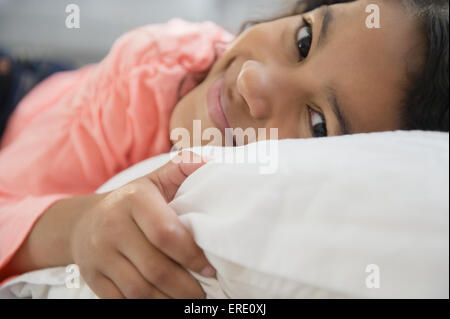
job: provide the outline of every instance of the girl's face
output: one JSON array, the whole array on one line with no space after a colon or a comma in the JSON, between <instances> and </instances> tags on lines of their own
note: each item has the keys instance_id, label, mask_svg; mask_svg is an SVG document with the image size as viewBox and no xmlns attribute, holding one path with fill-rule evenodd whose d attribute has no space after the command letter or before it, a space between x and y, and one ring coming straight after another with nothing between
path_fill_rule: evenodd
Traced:
<instances>
[{"instance_id":1,"label":"girl's face","mask_svg":"<svg viewBox=\"0 0 450 319\"><path fill-rule=\"evenodd\" d=\"M201 130L214 127L223 131L225 127L247 129L278 128L278 138L306 138L400 129L401 112L399 107L404 97L404 90L408 83L409 71L416 69L422 63L425 41L414 18L408 14L401 1L379 0L362 0L348 3L322 7L302 15L289 17L257 25L243 32L217 61L204 81L184 97L176 106L171 119L171 130L182 127L193 133L193 120L201 120ZM366 8L372 4L379 6L380 28L368 28L365 23L372 11L366 12ZM214 92L220 93L221 104L215 103L217 96ZM210 141L202 141L203 146Z\"/></svg>"}]
</instances>

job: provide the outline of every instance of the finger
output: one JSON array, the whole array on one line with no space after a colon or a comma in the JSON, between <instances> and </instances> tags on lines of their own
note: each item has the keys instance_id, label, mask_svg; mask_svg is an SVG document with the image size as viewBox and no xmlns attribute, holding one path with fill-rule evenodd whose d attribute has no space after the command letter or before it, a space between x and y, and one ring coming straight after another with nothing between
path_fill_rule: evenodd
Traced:
<instances>
[{"instance_id":1,"label":"finger","mask_svg":"<svg viewBox=\"0 0 450 319\"><path fill-rule=\"evenodd\" d=\"M207 277L214 277L215 271L206 258L202 250L195 242L192 236L180 221L175 211L167 204L165 200L159 192L153 192L149 191L147 196L145 195L138 196L133 202L132 213L133 218L147 239L163 253L178 263L191 270ZM141 189L151 189L151 184L147 187ZM148 179L147 183L152 184ZM155 212L150 214L147 212Z\"/></svg>"},{"instance_id":2,"label":"finger","mask_svg":"<svg viewBox=\"0 0 450 319\"><path fill-rule=\"evenodd\" d=\"M131 225L125 228L130 230L129 233L123 234L127 241L121 241L116 245L120 252L129 259L132 264L136 267L142 276L160 290L160 291L173 298L204 298L205 295L199 283L191 274L160 251L150 243L134 221L130 219Z\"/></svg>"},{"instance_id":3,"label":"finger","mask_svg":"<svg viewBox=\"0 0 450 319\"><path fill-rule=\"evenodd\" d=\"M178 165L184 175L188 176L195 172L199 168L210 161L212 159L205 157L203 157L191 151L183 151L179 153L170 161Z\"/></svg>"},{"instance_id":4,"label":"finger","mask_svg":"<svg viewBox=\"0 0 450 319\"><path fill-rule=\"evenodd\" d=\"M182 151L178 155L163 166L146 176L156 185L167 202L170 202L174 197L179 187L189 175L190 175L206 163L207 160L192 152Z\"/></svg>"},{"instance_id":5,"label":"finger","mask_svg":"<svg viewBox=\"0 0 450 319\"><path fill-rule=\"evenodd\" d=\"M142 276L131 262L124 256L118 252L118 258L115 257L114 266L103 270L104 275L111 279L113 283L117 286L120 291L125 298L132 299L168 299L169 297L161 292L144 278Z\"/></svg>"},{"instance_id":6,"label":"finger","mask_svg":"<svg viewBox=\"0 0 450 319\"><path fill-rule=\"evenodd\" d=\"M102 299L124 299L123 295L113 282L107 277L100 272L96 272L91 278L84 278L86 283L97 296Z\"/></svg>"}]
</instances>

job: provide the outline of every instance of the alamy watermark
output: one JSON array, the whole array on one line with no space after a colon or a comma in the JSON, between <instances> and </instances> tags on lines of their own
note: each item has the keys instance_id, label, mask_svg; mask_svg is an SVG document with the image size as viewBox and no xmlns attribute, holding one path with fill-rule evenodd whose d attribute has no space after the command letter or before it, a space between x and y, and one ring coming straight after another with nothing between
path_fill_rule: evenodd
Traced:
<instances>
[{"instance_id":1,"label":"alamy watermark","mask_svg":"<svg viewBox=\"0 0 450 319\"><path fill-rule=\"evenodd\" d=\"M65 9L65 12L68 14L66 18L65 23L66 28L71 29L79 29L80 27L80 9L78 5L74 4L68 4Z\"/></svg>"},{"instance_id":2,"label":"alamy watermark","mask_svg":"<svg viewBox=\"0 0 450 319\"><path fill-rule=\"evenodd\" d=\"M374 264L370 264L366 266L365 272L368 273L367 278L366 276L365 284L368 289L376 289L380 288L380 268L378 265Z\"/></svg>"},{"instance_id":3,"label":"alamy watermark","mask_svg":"<svg viewBox=\"0 0 450 319\"><path fill-rule=\"evenodd\" d=\"M80 274L79 267L75 264L70 264L65 269L67 274L68 274L65 278L65 284L66 288L71 289L76 289L80 288Z\"/></svg>"},{"instance_id":4,"label":"alamy watermark","mask_svg":"<svg viewBox=\"0 0 450 319\"><path fill-rule=\"evenodd\" d=\"M265 127L256 129L252 128L243 129L241 128L226 128L224 134L217 127L202 129L200 120L194 120L192 136L190 131L185 128L176 128L171 131L170 138L172 141L176 141L172 148L172 160L200 162L200 158L176 158L176 152L183 148L203 145L203 142L209 142L205 145L217 146L222 145L224 140L226 148L218 147L207 151L203 148L199 148L202 157L213 157L215 163L221 163L231 164L235 163L239 164L250 163L259 165L259 172L262 174L273 174L278 170L279 164L279 151L278 128L270 128L268 131ZM246 144L254 144L244 148L238 147ZM189 156L187 153L182 155ZM260 142L255 144L252 142Z\"/></svg>"},{"instance_id":5,"label":"alamy watermark","mask_svg":"<svg viewBox=\"0 0 450 319\"><path fill-rule=\"evenodd\" d=\"M369 14L366 19L365 23L367 28L369 29L373 29L373 28L377 29L381 28L380 17L380 9L378 5L374 4L371 4L366 7L365 11Z\"/></svg>"}]
</instances>

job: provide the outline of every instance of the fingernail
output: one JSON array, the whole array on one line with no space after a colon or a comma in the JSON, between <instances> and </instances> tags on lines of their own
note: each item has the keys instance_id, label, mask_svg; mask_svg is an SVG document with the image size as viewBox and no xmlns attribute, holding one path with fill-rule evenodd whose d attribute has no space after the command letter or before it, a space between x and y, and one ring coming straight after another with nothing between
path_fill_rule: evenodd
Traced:
<instances>
[{"instance_id":1,"label":"fingernail","mask_svg":"<svg viewBox=\"0 0 450 319\"><path fill-rule=\"evenodd\" d=\"M200 274L205 277L214 277L216 273L216 270L211 266L207 266L204 268L203 269Z\"/></svg>"}]
</instances>

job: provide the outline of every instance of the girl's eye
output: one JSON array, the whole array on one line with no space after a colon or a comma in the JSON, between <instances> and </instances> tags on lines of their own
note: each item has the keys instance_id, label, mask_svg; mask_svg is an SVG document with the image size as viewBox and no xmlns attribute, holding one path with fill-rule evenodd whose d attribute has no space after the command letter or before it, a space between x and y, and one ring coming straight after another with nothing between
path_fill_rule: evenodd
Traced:
<instances>
[{"instance_id":1,"label":"girl's eye","mask_svg":"<svg viewBox=\"0 0 450 319\"><path fill-rule=\"evenodd\" d=\"M305 60L308 55L311 47L312 41L312 29L309 23L305 21L303 22L307 25L301 28L300 28L297 34L297 44L299 53L301 60Z\"/></svg>"},{"instance_id":2,"label":"girl's eye","mask_svg":"<svg viewBox=\"0 0 450 319\"><path fill-rule=\"evenodd\" d=\"M312 130L312 136L315 137L326 137L327 135L327 130L325 118L322 114L318 113L308 106L309 111Z\"/></svg>"}]
</instances>

